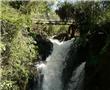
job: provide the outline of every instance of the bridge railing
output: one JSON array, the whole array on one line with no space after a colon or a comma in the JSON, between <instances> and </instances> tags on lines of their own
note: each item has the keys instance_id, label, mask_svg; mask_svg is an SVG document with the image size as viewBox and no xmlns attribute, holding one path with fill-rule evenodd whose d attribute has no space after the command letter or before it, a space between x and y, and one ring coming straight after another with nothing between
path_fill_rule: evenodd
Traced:
<instances>
[{"instance_id":1,"label":"bridge railing","mask_svg":"<svg viewBox=\"0 0 110 90\"><path fill-rule=\"evenodd\" d=\"M74 21L73 20L69 21L71 20L67 21L55 20L34 20L34 23L37 24L42 24L55 25L69 25L73 24Z\"/></svg>"}]
</instances>

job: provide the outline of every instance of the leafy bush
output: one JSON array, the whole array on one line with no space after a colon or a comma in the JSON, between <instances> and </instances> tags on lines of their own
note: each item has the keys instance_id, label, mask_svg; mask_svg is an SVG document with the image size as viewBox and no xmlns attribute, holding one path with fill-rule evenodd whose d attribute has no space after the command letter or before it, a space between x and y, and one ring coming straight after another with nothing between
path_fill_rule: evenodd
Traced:
<instances>
[{"instance_id":1,"label":"leafy bush","mask_svg":"<svg viewBox=\"0 0 110 90\"><path fill-rule=\"evenodd\" d=\"M32 37L27 34L30 32L28 32L26 27L30 27L31 29L31 20L30 15L26 15L22 14L21 13L16 11L15 9L10 7L7 3L1 3L2 7L1 9L2 15L0 16L1 22L1 39L0 48L2 56L1 59L1 65L0 72L1 74L0 79L1 77L0 88L2 90L27 90L27 87L29 80L33 74L34 73L31 73L32 66L33 62L33 60L37 58L38 53L37 50L37 46L34 45L35 42Z\"/></svg>"},{"instance_id":2,"label":"leafy bush","mask_svg":"<svg viewBox=\"0 0 110 90\"><path fill-rule=\"evenodd\" d=\"M71 19L75 21L76 25L77 24L80 31L81 36L87 34L88 32L89 31L94 32L96 25L98 24L100 25L109 21L110 21L110 1L105 1L101 0L103 1L80 1L73 4L70 2L64 1L66 2L60 3L58 6L58 10L57 8L56 12L62 20L67 20Z\"/></svg>"},{"instance_id":3,"label":"leafy bush","mask_svg":"<svg viewBox=\"0 0 110 90\"><path fill-rule=\"evenodd\" d=\"M17 30L17 31L14 35L13 39L12 40L9 44L10 44L9 50L4 53L7 57L2 60L2 78L1 76L2 82L1 82L2 87L1 90L8 90L4 88L8 88L10 90L15 90L14 86L15 88L15 86L21 89L26 90L26 86L28 83L28 78L29 80L31 66L33 62L34 59L38 57L36 57L37 55L37 47L35 46L34 45L35 42L34 41L32 38L33 37L28 36L24 36L22 32L22 30ZM20 89L16 89L17 90L18 90ZM6 53L7 52L9 53Z\"/></svg>"},{"instance_id":4,"label":"leafy bush","mask_svg":"<svg viewBox=\"0 0 110 90\"><path fill-rule=\"evenodd\" d=\"M29 82L36 74L37 73L35 69L34 67L33 69L33 62L37 59L38 53L37 51L38 47L34 44L37 43L33 40L34 36L30 37L30 32L34 33L35 35L39 33L43 33L45 35L53 35L54 33L61 32L60 27L59 25L56 29L56 26L42 25L37 25L34 29L33 23L33 19L41 17L46 18L44 14L46 13L44 12L50 12L50 10L46 2L40 2L36 1L30 2L24 2L14 1L10 2L6 1L2 1L1 4L1 14L0 18L1 22L1 36L0 50L2 55L1 59L1 65L0 72L1 74L0 79L1 77L0 88L2 90L28 90ZM55 15L52 17L56 17ZM63 25L62 28L63 30ZM35 32L34 30L35 28Z\"/></svg>"}]
</instances>

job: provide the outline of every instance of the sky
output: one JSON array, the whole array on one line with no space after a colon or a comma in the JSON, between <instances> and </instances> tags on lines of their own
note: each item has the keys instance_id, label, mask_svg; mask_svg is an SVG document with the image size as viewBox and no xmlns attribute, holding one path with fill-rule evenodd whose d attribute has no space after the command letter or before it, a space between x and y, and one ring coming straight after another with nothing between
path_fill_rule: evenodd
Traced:
<instances>
[{"instance_id":1,"label":"sky","mask_svg":"<svg viewBox=\"0 0 110 90\"><path fill-rule=\"evenodd\" d=\"M62 2L66 1L74 3L75 2L79 0L55 0L55 4L53 6L54 11L56 8L57 10L57 4L60 2L58 1Z\"/></svg>"}]
</instances>

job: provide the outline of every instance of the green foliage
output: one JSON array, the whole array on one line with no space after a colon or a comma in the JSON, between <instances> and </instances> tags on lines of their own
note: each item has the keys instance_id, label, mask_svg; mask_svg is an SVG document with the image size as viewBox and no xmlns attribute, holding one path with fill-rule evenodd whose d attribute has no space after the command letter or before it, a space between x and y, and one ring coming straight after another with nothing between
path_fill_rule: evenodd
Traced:
<instances>
[{"instance_id":1,"label":"green foliage","mask_svg":"<svg viewBox=\"0 0 110 90\"><path fill-rule=\"evenodd\" d=\"M70 19L75 20L75 24L76 22L80 30L81 35L83 35L87 33L89 31L93 32L96 29L94 29L97 24L102 24L107 22L110 21L110 1L96 1L98 2L94 1L82 1L78 2L75 2L77 3L73 4L69 2L66 2L59 4L58 8L59 7L56 11L56 12L59 16L61 19L65 20L65 19L69 20Z\"/></svg>"},{"instance_id":2,"label":"green foliage","mask_svg":"<svg viewBox=\"0 0 110 90\"><path fill-rule=\"evenodd\" d=\"M19 89L15 84L14 86L15 82L6 80L5 81L1 81L0 84L1 89L0 87L0 89L3 90L13 90L14 87L14 90L18 90Z\"/></svg>"},{"instance_id":3,"label":"green foliage","mask_svg":"<svg viewBox=\"0 0 110 90\"><path fill-rule=\"evenodd\" d=\"M72 23L78 26L78 30L80 31L80 38L79 42L80 42L82 46L86 46L88 51L87 58L87 65L89 66L99 64L101 60L100 57L103 57L105 53L109 53L108 50L110 47L110 26L109 28L110 22L110 1L101 0L97 1L85 1L81 0L83 1L77 1L76 3L72 4L71 2L67 2L61 3L56 11L56 12L62 20L68 19L66 20L71 19L75 21L75 23ZM104 33L101 36L100 32ZM103 59L105 62L106 60L105 58L105 60ZM99 38L101 39L98 39Z\"/></svg>"},{"instance_id":4,"label":"green foliage","mask_svg":"<svg viewBox=\"0 0 110 90\"><path fill-rule=\"evenodd\" d=\"M31 66L33 62L33 59L38 58L36 57L37 55L37 47L32 43L35 43L33 39L31 39L33 38L27 35L29 34L25 34L23 33L25 32L26 33L26 30L23 32L23 30L22 29L18 30L17 29L16 27L16 31L12 30L9 30L12 29L12 26L9 25L11 25L8 21L8 23L1 23L3 24L2 27L2 31L6 32L4 33L2 33L2 39L3 45L1 42L1 50L5 52L1 54L7 58L5 58L2 59L2 75L1 80L2 78L1 86L1 90L7 90L8 87L8 90L15 90L15 86L17 88L16 90L19 90L18 88L20 88L20 90L23 89L24 87L24 90L26 90L26 85L27 85L30 74L30 70L31 68L30 64ZM8 28L8 33L7 31L7 26ZM8 38L10 39L8 42ZM5 27L3 26L6 25ZM8 27L9 26L10 26L10 28ZM6 34L7 32L7 35L4 34ZM11 36L11 40L10 38Z\"/></svg>"},{"instance_id":5,"label":"green foliage","mask_svg":"<svg viewBox=\"0 0 110 90\"><path fill-rule=\"evenodd\" d=\"M26 58L28 58L30 60L32 60L32 56L33 58L35 54L34 50L34 46L31 44L33 43L32 40L33 42L32 38L26 37L24 37L20 31L16 34L18 34L13 40L11 43L11 48L10 52L14 58L13 60L22 60L20 59L25 60L26 59L26 61L24 61L26 64L27 59ZM19 56L21 57L18 57ZM25 56L25 59L24 57Z\"/></svg>"},{"instance_id":6,"label":"green foliage","mask_svg":"<svg viewBox=\"0 0 110 90\"><path fill-rule=\"evenodd\" d=\"M0 52L5 51L5 46L2 41L0 44Z\"/></svg>"},{"instance_id":7,"label":"green foliage","mask_svg":"<svg viewBox=\"0 0 110 90\"><path fill-rule=\"evenodd\" d=\"M58 18L54 15L52 16L51 14L55 14L53 12L51 12L51 3L49 2L41 1L43 2L37 1L25 1L2 1L1 4L1 14L0 18L1 22L1 38L0 49L2 56L0 73L1 73L0 79L1 77L0 88L2 90L27 90L28 88L29 80L31 80L35 74L36 72L35 68L32 67L32 66L34 62L37 58L38 54L37 49L39 47L35 46L35 42L36 43L33 38L37 34L42 33L47 36L48 35L52 35L55 33L63 31L59 28L66 29L62 27L64 26L58 26L56 29L56 26L42 25L33 26L34 20L35 19L43 18L46 19L51 18L46 14L50 13L51 16L51 17ZM30 32L32 32L32 37L30 36ZM48 18L46 17L48 16Z\"/></svg>"},{"instance_id":8,"label":"green foliage","mask_svg":"<svg viewBox=\"0 0 110 90\"><path fill-rule=\"evenodd\" d=\"M30 2L28 1L9 1L9 5L16 9L20 9L20 7L28 4Z\"/></svg>"},{"instance_id":9,"label":"green foliage","mask_svg":"<svg viewBox=\"0 0 110 90\"><path fill-rule=\"evenodd\" d=\"M73 18L74 8L74 7L73 3L70 3L66 1L63 3L59 3L58 5L58 9L56 10L56 14L58 14L61 20L69 20Z\"/></svg>"},{"instance_id":10,"label":"green foliage","mask_svg":"<svg viewBox=\"0 0 110 90\"><path fill-rule=\"evenodd\" d=\"M16 31L17 27L10 22L5 20L1 20L1 37L2 35L1 41L7 44L12 41L13 38L15 33L16 33L17 29Z\"/></svg>"},{"instance_id":11,"label":"green foliage","mask_svg":"<svg viewBox=\"0 0 110 90\"><path fill-rule=\"evenodd\" d=\"M2 13L0 17L0 19L1 19L9 21L17 26L18 28L22 26L24 27L29 26L31 25L32 21L30 17L30 15L26 15L22 14L19 12L18 12L14 9L7 5L9 4L6 4L6 5L3 3L1 3L1 13Z\"/></svg>"},{"instance_id":12,"label":"green foliage","mask_svg":"<svg viewBox=\"0 0 110 90\"><path fill-rule=\"evenodd\" d=\"M1 83L2 87L1 90L7 90L7 89L4 88L8 88L8 90L13 90L15 90L14 86L15 88L15 86L23 90L26 90L26 86L28 83L28 78L29 80L31 66L29 65L32 65L34 57L35 59L37 55L37 47L32 44L35 43L33 39L31 37L27 36L23 36L22 32L23 31L19 30L16 35L12 40L10 43L10 49L8 54L8 58L6 59L4 59L3 60L2 62L4 62L4 60L5 60L5 63L6 64L7 62L7 65L5 65L3 65L2 76L2 83L1 81L2 85ZM3 86L7 85L6 86L6 87ZM17 90L19 90L19 89L15 89Z\"/></svg>"},{"instance_id":13,"label":"green foliage","mask_svg":"<svg viewBox=\"0 0 110 90\"><path fill-rule=\"evenodd\" d=\"M33 38L28 35L29 32L27 31L26 27L30 27L31 29L31 24L32 24L30 15L28 14L23 14L11 7L6 3L8 2L2 3L1 4L1 13L2 13L0 17L1 21L1 39L0 48L2 56L1 59L1 67L0 72L1 74L0 79L1 77L0 88L2 90L26 90L29 81L27 81L31 78L30 76L34 74L30 72L32 68L31 65L33 64L33 60L37 58L38 53L37 50L37 46L34 45L35 41L34 42Z\"/></svg>"}]
</instances>

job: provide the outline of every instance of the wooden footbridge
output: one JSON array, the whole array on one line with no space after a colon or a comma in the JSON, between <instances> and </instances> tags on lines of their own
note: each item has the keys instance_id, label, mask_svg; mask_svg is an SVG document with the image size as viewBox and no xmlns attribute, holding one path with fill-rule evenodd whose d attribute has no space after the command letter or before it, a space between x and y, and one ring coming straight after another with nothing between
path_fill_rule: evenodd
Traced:
<instances>
[{"instance_id":1,"label":"wooden footbridge","mask_svg":"<svg viewBox=\"0 0 110 90\"><path fill-rule=\"evenodd\" d=\"M70 25L74 23L75 22L71 20L70 22L70 20L68 21L55 20L34 20L34 23L37 24L42 24L55 25Z\"/></svg>"}]
</instances>

